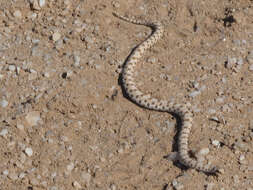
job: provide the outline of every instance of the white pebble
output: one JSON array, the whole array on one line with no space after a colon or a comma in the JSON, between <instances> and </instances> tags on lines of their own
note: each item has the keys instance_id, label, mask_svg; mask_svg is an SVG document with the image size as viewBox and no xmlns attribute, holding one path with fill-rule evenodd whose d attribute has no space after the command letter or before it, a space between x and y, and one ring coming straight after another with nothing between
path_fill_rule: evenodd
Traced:
<instances>
[{"instance_id":1,"label":"white pebble","mask_svg":"<svg viewBox=\"0 0 253 190\"><path fill-rule=\"evenodd\" d=\"M237 64L237 59L234 57L228 57L227 62L225 66L226 66L226 68L230 69L235 66L236 62Z\"/></svg>"},{"instance_id":2,"label":"white pebble","mask_svg":"<svg viewBox=\"0 0 253 190\"><path fill-rule=\"evenodd\" d=\"M80 184L76 181L75 182L74 180L73 185L76 189L81 189L82 188Z\"/></svg>"},{"instance_id":3,"label":"white pebble","mask_svg":"<svg viewBox=\"0 0 253 190\"><path fill-rule=\"evenodd\" d=\"M24 178L26 174L23 172L21 173L20 173L18 177L21 179L23 179Z\"/></svg>"},{"instance_id":4,"label":"white pebble","mask_svg":"<svg viewBox=\"0 0 253 190\"><path fill-rule=\"evenodd\" d=\"M194 91L190 93L189 96L194 98L195 97L201 93L200 91Z\"/></svg>"},{"instance_id":5,"label":"white pebble","mask_svg":"<svg viewBox=\"0 0 253 190\"><path fill-rule=\"evenodd\" d=\"M41 7L45 6L46 2L45 0L39 0L39 6Z\"/></svg>"},{"instance_id":6,"label":"white pebble","mask_svg":"<svg viewBox=\"0 0 253 190\"><path fill-rule=\"evenodd\" d=\"M199 152L199 154L203 155L207 155L209 152L209 148L202 148Z\"/></svg>"},{"instance_id":7,"label":"white pebble","mask_svg":"<svg viewBox=\"0 0 253 190\"><path fill-rule=\"evenodd\" d=\"M16 127L20 130L24 130L24 125L23 125L19 123L17 123Z\"/></svg>"},{"instance_id":8,"label":"white pebble","mask_svg":"<svg viewBox=\"0 0 253 190\"><path fill-rule=\"evenodd\" d=\"M22 16L22 14L20 10L16 10L15 12L14 10L13 16L17 18L21 18Z\"/></svg>"},{"instance_id":9,"label":"white pebble","mask_svg":"<svg viewBox=\"0 0 253 190\"><path fill-rule=\"evenodd\" d=\"M4 108L8 106L8 101L4 100L1 100L0 103L1 107L3 107Z\"/></svg>"},{"instance_id":10,"label":"white pebble","mask_svg":"<svg viewBox=\"0 0 253 190\"><path fill-rule=\"evenodd\" d=\"M6 129L2 129L0 132L0 136L1 136L5 137L8 133L8 130Z\"/></svg>"},{"instance_id":11,"label":"white pebble","mask_svg":"<svg viewBox=\"0 0 253 190\"><path fill-rule=\"evenodd\" d=\"M55 32L52 36L53 41L57 41L61 38L61 34L59 32Z\"/></svg>"},{"instance_id":12,"label":"white pebble","mask_svg":"<svg viewBox=\"0 0 253 190\"><path fill-rule=\"evenodd\" d=\"M33 151L31 147L30 149L29 147L25 149L25 153L30 157L33 155Z\"/></svg>"},{"instance_id":13,"label":"white pebble","mask_svg":"<svg viewBox=\"0 0 253 190\"><path fill-rule=\"evenodd\" d=\"M240 155L239 160L241 161L245 159L245 156L244 155Z\"/></svg>"},{"instance_id":14,"label":"white pebble","mask_svg":"<svg viewBox=\"0 0 253 190\"><path fill-rule=\"evenodd\" d=\"M71 163L67 165L67 169L68 171L72 171L74 168L74 163L72 161Z\"/></svg>"},{"instance_id":15,"label":"white pebble","mask_svg":"<svg viewBox=\"0 0 253 190\"><path fill-rule=\"evenodd\" d=\"M15 71L16 69L15 65L9 65L8 69L10 70L8 71Z\"/></svg>"},{"instance_id":16,"label":"white pebble","mask_svg":"<svg viewBox=\"0 0 253 190\"><path fill-rule=\"evenodd\" d=\"M37 125L39 120L40 120L40 112L36 111L31 111L33 112L29 112L26 116L25 118L28 124L32 126L36 126Z\"/></svg>"},{"instance_id":17,"label":"white pebble","mask_svg":"<svg viewBox=\"0 0 253 190\"><path fill-rule=\"evenodd\" d=\"M9 173L9 171L8 170L4 170L3 173L4 175L8 175Z\"/></svg>"},{"instance_id":18,"label":"white pebble","mask_svg":"<svg viewBox=\"0 0 253 190\"><path fill-rule=\"evenodd\" d=\"M220 142L217 140L212 140L212 144L215 146L219 147L220 146Z\"/></svg>"}]
</instances>

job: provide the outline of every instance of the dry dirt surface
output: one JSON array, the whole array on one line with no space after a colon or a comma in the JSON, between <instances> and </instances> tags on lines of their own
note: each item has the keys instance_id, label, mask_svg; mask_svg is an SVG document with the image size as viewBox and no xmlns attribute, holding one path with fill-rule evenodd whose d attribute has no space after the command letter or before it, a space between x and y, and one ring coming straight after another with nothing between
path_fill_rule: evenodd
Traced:
<instances>
[{"instance_id":1,"label":"dry dirt surface","mask_svg":"<svg viewBox=\"0 0 253 190\"><path fill-rule=\"evenodd\" d=\"M253 190L253 0L68 0L0 0L0 7L0 190L68 190L72 189L89 190L140 190L144 189L161 190L189 190L193 189L220 190ZM165 35L152 49L148 50L136 69L136 81L139 88L155 97L172 101L191 104L191 110L194 115L193 126L189 140L190 154L201 162L220 167L220 172L217 176L209 175L184 167L173 156L178 149L177 138L180 127L174 117L168 113L156 112L142 108L130 101L123 93L120 78L122 65L133 48L151 34L150 28L125 22L113 16L112 11L142 19L162 21L165 29Z\"/></svg>"}]
</instances>

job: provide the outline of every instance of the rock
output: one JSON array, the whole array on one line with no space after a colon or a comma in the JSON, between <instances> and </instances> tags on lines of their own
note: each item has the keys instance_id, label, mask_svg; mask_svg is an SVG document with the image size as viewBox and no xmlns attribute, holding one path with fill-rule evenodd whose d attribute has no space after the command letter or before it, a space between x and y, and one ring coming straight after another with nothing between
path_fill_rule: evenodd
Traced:
<instances>
[{"instance_id":1,"label":"rock","mask_svg":"<svg viewBox=\"0 0 253 190\"><path fill-rule=\"evenodd\" d=\"M8 101L4 100L1 100L0 102L0 106L3 108L7 107L8 105Z\"/></svg>"},{"instance_id":2,"label":"rock","mask_svg":"<svg viewBox=\"0 0 253 190\"><path fill-rule=\"evenodd\" d=\"M75 180L72 184L75 189L81 189L83 187L76 181Z\"/></svg>"},{"instance_id":3,"label":"rock","mask_svg":"<svg viewBox=\"0 0 253 190\"><path fill-rule=\"evenodd\" d=\"M220 142L217 140L212 140L212 144L217 147L220 147Z\"/></svg>"},{"instance_id":4,"label":"rock","mask_svg":"<svg viewBox=\"0 0 253 190\"><path fill-rule=\"evenodd\" d=\"M55 42L59 40L61 38L61 34L59 32L55 32L52 36L52 40Z\"/></svg>"},{"instance_id":5,"label":"rock","mask_svg":"<svg viewBox=\"0 0 253 190\"><path fill-rule=\"evenodd\" d=\"M22 18L22 14L20 10L15 10L13 14L13 16L19 19Z\"/></svg>"},{"instance_id":6,"label":"rock","mask_svg":"<svg viewBox=\"0 0 253 190\"><path fill-rule=\"evenodd\" d=\"M209 152L209 148L202 148L199 152L200 155L207 155Z\"/></svg>"},{"instance_id":7,"label":"rock","mask_svg":"<svg viewBox=\"0 0 253 190\"><path fill-rule=\"evenodd\" d=\"M31 111L33 112L29 112L26 116L25 118L27 122L30 126L36 126L37 125L39 120L40 120L40 112L36 111Z\"/></svg>"},{"instance_id":8,"label":"rock","mask_svg":"<svg viewBox=\"0 0 253 190\"><path fill-rule=\"evenodd\" d=\"M8 135L8 130L6 129L2 129L0 132L0 136L6 137L7 133Z\"/></svg>"},{"instance_id":9,"label":"rock","mask_svg":"<svg viewBox=\"0 0 253 190\"><path fill-rule=\"evenodd\" d=\"M68 171L72 171L74 168L74 163L72 161L71 163L67 165L67 169Z\"/></svg>"},{"instance_id":10,"label":"rock","mask_svg":"<svg viewBox=\"0 0 253 190\"><path fill-rule=\"evenodd\" d=\"M27 147L25 150L25 152L30 158L33 154L33 152L32 148Z\"/></svg>"},{"instance_id":11,"label":"rock","mask_svg":"<svg viewBox=\"0 0 253 190\"><path fill-rule=\"evenodd\" d=\"M46 2L46 0L39 0L39 5L41 8L45 6Z\"/></svg>"}]
</instances>

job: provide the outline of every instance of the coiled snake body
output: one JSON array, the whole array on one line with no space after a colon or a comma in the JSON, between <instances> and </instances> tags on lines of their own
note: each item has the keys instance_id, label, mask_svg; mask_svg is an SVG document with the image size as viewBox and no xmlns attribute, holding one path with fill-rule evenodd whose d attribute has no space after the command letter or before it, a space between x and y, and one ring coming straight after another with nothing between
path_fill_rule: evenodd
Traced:
<instances>
[{"instance_id":1,"label":"coiled snake body","mask_svg":"<svg viewBox=\"0 0 253 190\"><path fill-rule=\"evenodd\" d=\"M123 16L116 13L112 13L117 17L125 21L135 24L147 26L152 28L153 32L151 36L136 47L129 56L124 65L122 73L122 78L123 86L127 94L131 100L142 107L153 110L175 114L179 116L182 123L181 130L179 134L178 143L179 147L178 149L179 161L187 167L196 169L203 172L212 174L217 172L218 168L207 165L204 165L196 160L190 157L188 153L188 140L190 132L192 125L192 113L188 109L186 105L177 104L165 100L161 100L154 98L149 94L145 94L138 89L134 79L134 75L135 67L139 60L148 48L152 47L163 35L164 30L163 25L159 22L151 22Z\"/></svg>"}]
</instances>

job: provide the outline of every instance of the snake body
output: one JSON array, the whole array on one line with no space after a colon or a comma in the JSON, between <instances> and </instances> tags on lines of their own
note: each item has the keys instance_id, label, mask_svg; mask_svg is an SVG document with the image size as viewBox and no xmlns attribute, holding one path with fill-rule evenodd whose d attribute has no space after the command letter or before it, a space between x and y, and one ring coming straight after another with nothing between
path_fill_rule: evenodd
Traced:
<instances>
[{"instance_id":1,"label":"snake body","mask_svg":"<svg viewBox=\"0 0 253 190\"><path fill-rule=\"evenodd\" d=\"M186 105L182 104L178 104L164 100L160 100L152 97L150 94L146 94L139 90L136 85L134 78L135 67L139 60L147 49L151 48L163 35L164 29L161 23L156 21L152 22L143 20L138 20L132 17L126 17L121 15L117 13L112 13L117 17L125 21L139 25L143 25L152 28L153 32L148 38L137 46L128 57L124 65L122 73L122 81L125 91L131 100L140 106L149 109L178 115L180 117L182 126L179 134L178 143L178 154L180 163L189 168L193 168L199 171L212 174L217 172L219 170L213 166L205 165L190 157L188 151L188 140L192 125L192 114L189 110Z\"/></svg>"}]
</instances>

